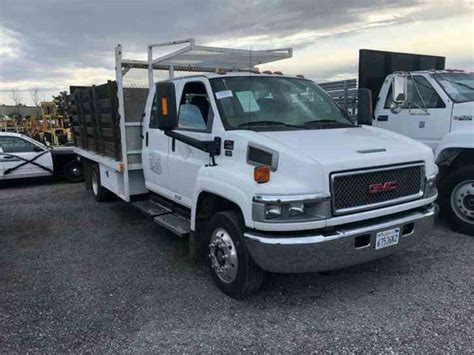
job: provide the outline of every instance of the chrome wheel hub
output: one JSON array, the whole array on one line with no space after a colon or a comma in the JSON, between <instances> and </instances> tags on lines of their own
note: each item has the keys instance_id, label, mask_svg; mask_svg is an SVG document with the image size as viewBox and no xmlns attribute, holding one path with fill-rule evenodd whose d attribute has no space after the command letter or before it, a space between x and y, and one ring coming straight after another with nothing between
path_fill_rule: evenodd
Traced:
<instances>
[{"instance_id":1,"label":"chrome wheel hub","mask_svg":"<svg viewBox=\"0 0 474 355\"><path fill-rule=\"evenodd\" d=\"M453 210L457 217L467 223L474 224L474 180L468 180L460 183L454 188L451 194L451 199L450 203Z\"/></svg>"},{"instance_id":2,"label":"chrome wheel hub","mask_svg":"<svg viewBox=\"0 0 474 355\"><path fill-rule=\"evenodd\" d=\"M230 283L234 281L237 275L238 267L238 262L237 251L231 237L227 231L222 228L218 228L212 233L209 248L209 256L212 268L214 269L219 279L226 283Z\"/></svg>"}]
</instances>

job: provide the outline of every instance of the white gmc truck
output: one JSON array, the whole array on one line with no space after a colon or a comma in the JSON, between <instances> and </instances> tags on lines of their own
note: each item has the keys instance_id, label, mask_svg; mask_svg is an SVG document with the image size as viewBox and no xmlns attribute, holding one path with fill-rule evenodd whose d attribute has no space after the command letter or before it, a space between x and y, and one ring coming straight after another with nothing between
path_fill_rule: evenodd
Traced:
<instances>
[{"instance_id":1,"label":"white gmc truck","mask_svg":"<svg viewBox=\"0 0 474 355\"><path fill-rule=\"evenodd\" d=\"M440 170L438 185L440 192L439 202L441 207L441 212L445 214L454 229L466 234L474 235L474 73L469 73L457 70L425 70L427 71L397 72L387 76L379 92L373 118L373 126L390 130L407 136L417 140L429 146L435 152L435 160ZM392 87L397 88L398 99L393 101ZM372 124L372 117L367 123Z\"/></svg>"},{"instance_id":2,"label":"white gmc truck","mask_svg":"<svg viewBox=\"0 0 474 355\"><path fill-rule=\"evenodd\" d=\"M73 126L77 146L75 150L85 163L86 181L97 201L107 200L111 193L133 204L160 225L180 236L189 236L193 253L206 255L212 277L223 292L234 297L241 297L260 288L265 272L287 273L316 272L346 267L389 255L414 244L431 233L435 214L433 203L437 197L436 176L438 171L430 148L407 137L374 127L354 125L329 96L312 81L279 73L258 73L257 65L291 57L291 49L251 51L199 46L192 39L148 46L148 61L122 59L122 46L116 47L116 81L99 86L79 87L71 91ZM147 74L148 84L141 88L130 75L140 71ZM155 58L152 50L170 46L181 47ZM156 82L155 73L165 69L170 78ZM193 72L187 76L174 77L176 72Z\"/></svg>"}]
</instances>

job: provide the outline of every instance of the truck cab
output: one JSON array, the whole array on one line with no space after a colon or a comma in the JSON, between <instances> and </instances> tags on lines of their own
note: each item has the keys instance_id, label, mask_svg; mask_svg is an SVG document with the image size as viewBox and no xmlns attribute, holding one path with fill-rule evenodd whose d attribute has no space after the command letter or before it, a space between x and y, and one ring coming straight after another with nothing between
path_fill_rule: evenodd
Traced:
<instances>
[{"instance_id":1,"label":"truck cab","mask_svg":"<svg viewBox=\"0 0 474 355\"><path fill-rule=\"evenodd\" d=\"M373 126L386 129L408 136L429 146L435 153L435 159L440 168L439 184L441 193L440 200L442 208L455 228L467 234L474 235L474 74L456 70L426 70L428 71L397 72L386 77L378 96L374 116ZM395 85L395 81L399 81L402 95L404 99L395 104L393 92Z\"/></svg>"},{"instance_id":2,"label":"truck cab","mask_svg":"<svg viewBox=\"0 0 474 355\"><path fill-rule=\"evenodd\" d=\"M291 57L291 49L250 51L199 46L192 40L152 45L148 46L148 61L124 60L121 47L116 50L116 82L103 87L78 88L73 95L73 127L78 145L75 150L86 163L86 181L97 200L103 201L110 192L131 203L155 222L182 237L189 237L192 254L204 256L213 278L220 289L230 296L240 297L258 289L262 283L265 272L290 273L323 271L346 267L388 255L413 245L431 233L435 212L433 203L437 197L436 176L438 172L431 149L415 140L379 128L355 125L349 118L316 83L300 77L286 76L279 72L261 73L255 66ZM133 69L147 70L148 90L127 87L123 78ZM154 58L153 48L183 44L182 49ZM120 126L118 145L108 144L114 132L105 127ZM156 70L166 70L169 74L166 80L155 80ZM102 142L89 132L108 132L107 141ZM193 72L177 78L174 72ZM117 93L107 98L105 92Z\"/></svg>"}]
</instances>

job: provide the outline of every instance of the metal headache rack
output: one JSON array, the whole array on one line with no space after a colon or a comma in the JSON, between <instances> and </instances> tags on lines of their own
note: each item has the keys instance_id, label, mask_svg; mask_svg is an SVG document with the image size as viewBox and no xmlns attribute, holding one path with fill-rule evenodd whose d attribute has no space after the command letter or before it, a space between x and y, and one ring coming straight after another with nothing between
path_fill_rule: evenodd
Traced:
<instances>
[{"instance_id":1,"label":"metal headache rack","mask_svg":"<svg viewBox=\"0 0 474 355\"><path fill-rule=\"evenodd\" d=\"M174 71L193 72L215 72L219 70L232 71L253 70L258 65L272 62L292 57L292 48L284 48L264 50L257 50L235 49L195 45L195 39L190 39L153 44L148 45L148 61L122 59L122 48L120 44L116 48L116 60L117 68L121 68L122 76L132 68L139 69L148 69L149 86L153 85L153 70L167 70L169 74L169 78L174 78ZM153 49L156 48L164 49L183 44L185 46L166 54L153 58Z\"/></svg>"}]
</instances>

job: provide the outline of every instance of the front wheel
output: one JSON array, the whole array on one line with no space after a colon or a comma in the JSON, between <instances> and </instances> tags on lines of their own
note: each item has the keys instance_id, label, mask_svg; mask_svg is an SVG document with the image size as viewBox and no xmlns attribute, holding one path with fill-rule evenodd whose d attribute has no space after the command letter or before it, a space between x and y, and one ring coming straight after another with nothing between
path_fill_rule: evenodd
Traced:
<instances>
[{"instance_id":1,"label":"front wheel","mask_svg":"<svg viewBox=\"0 0 474 355\"><path fill-rule=\"evenodd\" d=\"M446 207L447 216L453 228L459 232L474 236L474 166L466 166L455 171L446 178L445 185L441 187L445 191L444 196Z\"/></svg>"},{"instance_id":2,"label":"front wheel","mask_svg":"<svg viewBox=\"0 0 474 355\"><path fill-rule=\"evenodd\" d=\"M239 214L233 211L225 211L217 213L213 216L209 224L208 233L209 238L208 253L208 257L211 274L218 287L225 293L230 296L236 298L240 298L258 290L263 282L264 276L264 272L254 263L245 246L243 238L243 223Z\"/></svg>"}]
</instances>

